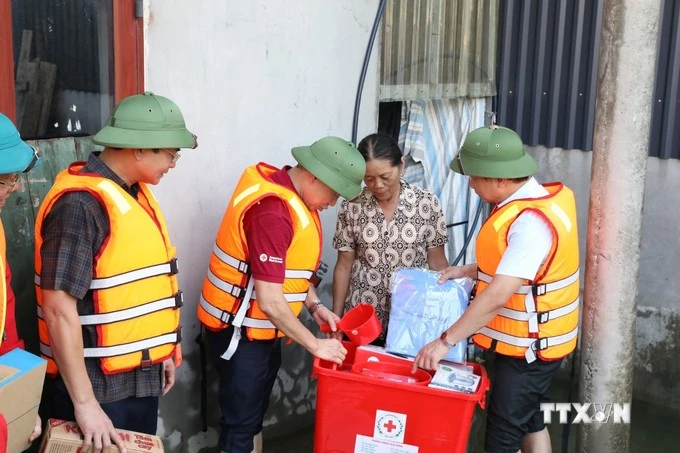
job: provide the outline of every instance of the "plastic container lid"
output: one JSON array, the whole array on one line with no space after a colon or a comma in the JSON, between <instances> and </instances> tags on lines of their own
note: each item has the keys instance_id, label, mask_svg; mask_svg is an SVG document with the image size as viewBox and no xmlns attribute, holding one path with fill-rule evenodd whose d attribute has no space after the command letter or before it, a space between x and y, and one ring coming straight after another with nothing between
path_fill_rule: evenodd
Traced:
<instances>
[{"instance_id":1,"label":"plastic container lid","mask_svg":"<svg viewBox=\"0 0 680 453\"><path fill-rule=\"evenodd\" d=\"M376 379L386 380L386 381L417 385L427 386L431 380L432 376L424 370L418 369L416 373L412 373L411 365L403 364L380 362L357 362L352 365L352 372Z\"/></svg>"}]
</instances>

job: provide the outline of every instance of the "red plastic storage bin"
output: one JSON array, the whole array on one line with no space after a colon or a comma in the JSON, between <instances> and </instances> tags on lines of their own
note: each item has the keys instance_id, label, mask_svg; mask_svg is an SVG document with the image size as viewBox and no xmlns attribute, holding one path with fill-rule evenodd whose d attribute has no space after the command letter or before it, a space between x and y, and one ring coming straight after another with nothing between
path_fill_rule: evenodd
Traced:
<instances>
[{"instance_id":1,"label":"red plastic storage bin","mask_svg":"<svg viewBox=\"0 0 680 453\"><path fill-rule=\"evenodd\" d=\"M375 451L381 444L390 447L395 451L426 453L453 453L466 451L475 406L485 407L489 381L484 367L476 363L468 363L481 378L477 393L469 394L374 378L349 371L354 359L356 347L349 342L342 342L349 352L344 364L337 369L332 363L315 358L312 376L317 378L317 403L315 423L314 453L353 453L357 445L365 451Z\"/></svg>"}]
</instances>

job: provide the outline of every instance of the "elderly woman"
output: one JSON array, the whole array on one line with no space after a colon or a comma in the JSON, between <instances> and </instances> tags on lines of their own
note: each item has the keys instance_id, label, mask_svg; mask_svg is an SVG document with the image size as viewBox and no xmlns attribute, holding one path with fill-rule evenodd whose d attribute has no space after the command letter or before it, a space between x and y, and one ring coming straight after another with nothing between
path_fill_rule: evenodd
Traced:
<instances>
[{"instance_id":1,"label":"elderly woman","mask_svg":"<svg viewBox=\"0 0 680 453\"><path fill-rule=\"evenodd\" d=\"M447 238L445 222L439 201L434 194L411 185L401 179L404 167L402 152L394 139L384 134L373 134L364 138L358 145L358 149L366 161L365 187L356 199L344 201L340 207L333 244L338 251L338 258L333 277L333 311L339 316L361 302L373 305L383 327L382 333L375 343L380 345L384 344L390 312L390 278L394 270L405 267L429 268L433 270L441 270L448 266L444 251Z\"/></svg>"}]
</instances>

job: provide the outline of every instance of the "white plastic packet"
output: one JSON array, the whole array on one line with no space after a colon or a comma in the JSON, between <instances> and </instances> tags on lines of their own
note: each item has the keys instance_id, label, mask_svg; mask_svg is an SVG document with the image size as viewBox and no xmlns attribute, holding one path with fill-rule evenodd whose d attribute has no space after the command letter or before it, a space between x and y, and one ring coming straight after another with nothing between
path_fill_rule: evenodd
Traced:
<instances>
[{"instance_id":1,"label":"white plastic packet","mask_svg":"<svg viewBox=\"0 0 680 453\"><path fill-rule=\"evenodd\" d=\"M437 282L441 274L426 269L402 268L393 273L391 281L391 308L385 347L387 352L415 357L422 347L437 338L460 318L469 303L470 293L475 282L467 277L448 281L441 284ZM445 359L454 362L461 363L465 362L466 340L462 340L450 350Z\"/></svg>"}]
</instances>

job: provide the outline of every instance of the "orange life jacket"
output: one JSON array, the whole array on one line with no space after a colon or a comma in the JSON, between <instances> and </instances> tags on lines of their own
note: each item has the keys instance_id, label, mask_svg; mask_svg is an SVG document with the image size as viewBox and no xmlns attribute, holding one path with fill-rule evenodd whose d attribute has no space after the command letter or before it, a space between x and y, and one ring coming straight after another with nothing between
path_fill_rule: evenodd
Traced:
<instances>
[{"instance_id":1,"label":"orange life jacket","mask_svg":"<svg viewBox=\"0 0 680 453\"><path fill-rule=\"evenodd\" d=\"M250 263L252 259L270 259L266 256L251 257L248 250L243 225L243 218L248 209L264 197L276 196L286 204L292 221L293 237L285 258L286 267L283 292L293 313L298 316L303 306L312 277L318 266L321 253L321 224L317 212L309 210L296 192L273 182L268 177L278 169L263 163L245 169L234 191L219 229L210 260L208 274L204 282L197 312L199 320L210 330L221 330L231 325L246 327L246 334L250 340L266 340L283 336L268 319L259 306L250 274Z\"/></svg>"},{"instance_id":2,"label":"orange life jacket","mask_svg":"<svg viewBox=\"0 0 680 453\"><path fill-rule=\"evenodd\" d=\"M543 360L556 360L567 355L575 349L578 332L579 310L579 266L578 239L575 202L573 192L560 183L544 184L550 195L539 198L514 200L493 211L480 230L476 245L478 272L477 293L483 292L493 277L507 247L507 238L510 227L521 213L531 211L545 219L552 233L553 241L548 257L532 281L527 281L507 302L498 314L473 337L474 343L485 349L491 348L493 340L496 340L495 351L506 356L525 357L531 363L537 356Z\"/></svg>"},{"instance_id":3,"label":"orange life jacket","mask_svg":"<svg viewBox=\"0 0 680 453\"><path fill-rule=\"evenodd\" d=\"M60 173L40 207L35 226L35 256L38 315L41 354L48 360L48 374L53 375L59 371L52 355L48 327L42 316L43 299L40 286L42 231L43 222L57 201L63 194L73 191L87 191L97 198L106 211L110 222L110 232L94 259L93 278L90 285L94 307L94 314L80 316L81 325L96 325L97 345L83 349L85 358L99 358L101 368L105 374L114 374L139 368L145 368L174 356L178 365L181 334L179 308L182 304L182 295L177 286L175 249L171 244L164 219L155 197L147 186L140 182L138 198L134 198L113 181L98 175L79 172L84 163L76 163Z\"/></svg>"}]
</instances>

